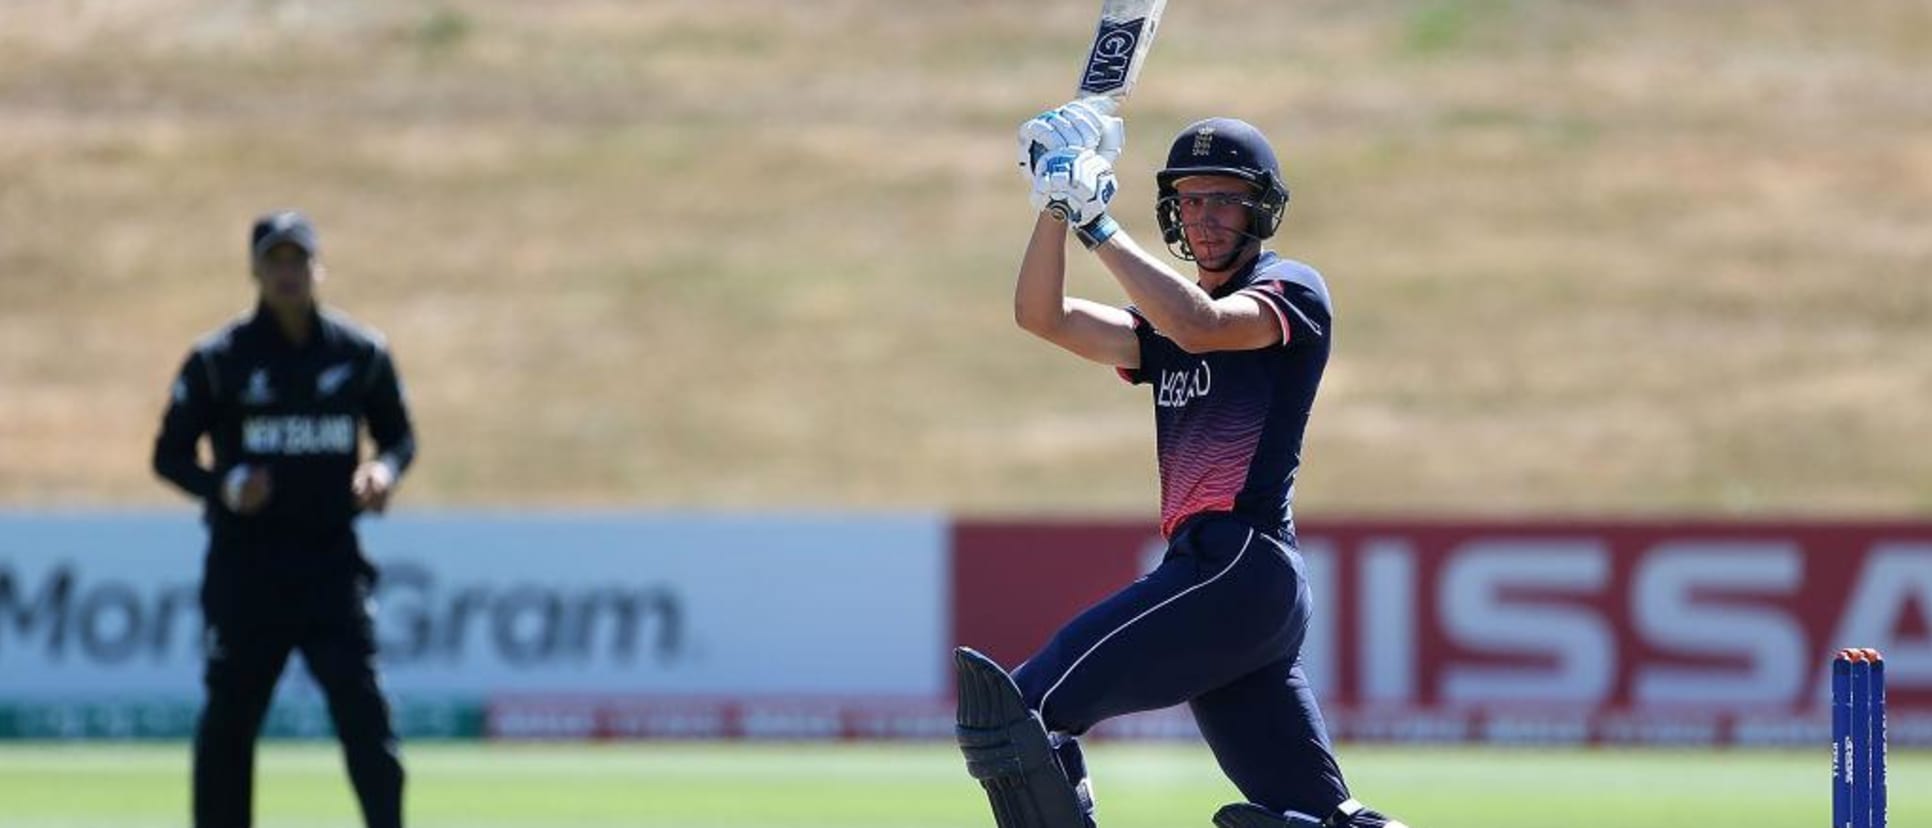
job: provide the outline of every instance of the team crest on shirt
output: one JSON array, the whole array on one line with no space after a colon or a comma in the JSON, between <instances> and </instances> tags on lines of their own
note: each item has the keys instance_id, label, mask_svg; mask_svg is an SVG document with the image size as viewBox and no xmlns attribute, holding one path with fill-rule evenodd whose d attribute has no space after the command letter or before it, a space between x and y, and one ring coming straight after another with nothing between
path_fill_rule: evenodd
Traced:
<instances>
[{"instance_id":1,"label":"team crest on shirt","mask_svg":"<svg viewBox=\"0 0 1932 828\"><path fill-rule=\"evenodd\" d=\"M249 405L267 405L273 403L275 399L274 392L270 386L268 373L265 368L257 368L252 371L246 384L240 395L241 403Z\"/></svg>"},{"instance_id":2,"label":"team crest on shirt","mask_svg":"<svg viewBox=\"0 0 1932 828\"><path fill-rule=\"evenodd\" d=\"M1201 362L1188 369L1180 370L1163 369L1160 374L1155 405L1165 408L1183 408L1194 400L1210 394L1212 383L1211 370L1206 362Z\"/></svg>"}]
</instances>

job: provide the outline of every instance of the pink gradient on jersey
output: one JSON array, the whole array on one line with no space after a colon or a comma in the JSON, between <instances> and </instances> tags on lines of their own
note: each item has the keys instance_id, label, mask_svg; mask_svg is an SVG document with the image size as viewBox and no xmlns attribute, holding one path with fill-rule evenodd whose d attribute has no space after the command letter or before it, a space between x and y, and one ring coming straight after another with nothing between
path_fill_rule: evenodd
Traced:
<instances>
[{"instance_id":1,"label":"pink gradient on jersey","mask_svg":"<svg viewBox=\"0 0 1932 828\"><path fill-rule=\"evenodd\" d=\"M1172 441L1163 441L1159 456L1162 485L1162 535L1169 537L1182 521L1191 516L1205 511L1231 511L1247 480L1266 421L1260 399L1253 404L1202 411L1180 423Z\"/></svg>"}]
</instances>

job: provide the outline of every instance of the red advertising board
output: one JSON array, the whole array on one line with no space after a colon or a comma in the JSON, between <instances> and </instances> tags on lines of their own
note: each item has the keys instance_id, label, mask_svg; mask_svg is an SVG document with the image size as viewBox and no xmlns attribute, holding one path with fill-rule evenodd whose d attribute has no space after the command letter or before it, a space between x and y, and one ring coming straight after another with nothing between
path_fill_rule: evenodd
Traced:
<instances>
[{"instance_id":1,"label":"red advertising board","mask_svg":"<svg viewBox=\"0 0 1932 828\"><path fill-rule=\"evenodd\" d=\"M1932 717L1932 523L1743 523L1327 521L1307 524L1300 539L1317 605L1304 656L1308 672L1343 736L1378 739L1533 741L1822 743L1828 655L1841 646L1869 646L1885 652L1895 741L1910 744L1926 734ZM1012 664L1025 657L1067 618L1136 577L1158 552L1159 539L1146 524L1122 522L1016 524L961 522L954 533L954 638Z\"/></svg>"},{"instance_id":2,"label":"red advertising board","mask_svg":"<svg viewBox=\"0 0 1932 828\"><path fill-rule=\"evenodd\" d=\"M1081 609L1099 601L1137 577L1145 568L1142 558L1148 549L1160 550L1157 526L1122 523L1013 523L961 521L954 524L952 552L953 628L955 641L974 648L1009 666L1018 664L1045 642L1046 636Z\"/></svg>"}]
</instances>

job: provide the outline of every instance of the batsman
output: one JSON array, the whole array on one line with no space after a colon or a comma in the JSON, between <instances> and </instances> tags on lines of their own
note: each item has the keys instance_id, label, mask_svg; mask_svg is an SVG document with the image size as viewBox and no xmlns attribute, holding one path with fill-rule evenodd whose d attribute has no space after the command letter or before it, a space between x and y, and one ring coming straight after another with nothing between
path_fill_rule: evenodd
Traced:
<instances>
[{"instance_id":1,"label":"batsman","mask_svg":"<svg viewBox=\"0 0 1932 828\"><path fill-rule=\"evenodd\" d=\"M1219 828L1382 828L1402 825L1351 798L1299 657L1310 618L1310 589L1291 513L1304 433L1330 351L1334 320L1328 288L1315 268L1267 250L1290 199L1273 147L1255 127L1238 119L1210 117L1176 136L1156 177L1156 221L1168 250L1194 270L1186 277L1138 245L1109 212L1124 127L1105 98L1084 98L1034 117L1020 128L1020 162L1037 216L1018 271L1014 309L1019 327L1080 357L1115 369L1128 383L1152 385L1161 491L1160 528L1168 544L1157 568L1071 620L1011 674L969 647L958 649L958 736L970 773L985 787L999 828L1093 828L1094 798L1078 737L1108 717L1186 703L1222 770L1248 801L1221 808L1212 818ZM1133 304L1118 307L1065 295L1068 233L1118 281Z\"/></svg>"}]
</instances>

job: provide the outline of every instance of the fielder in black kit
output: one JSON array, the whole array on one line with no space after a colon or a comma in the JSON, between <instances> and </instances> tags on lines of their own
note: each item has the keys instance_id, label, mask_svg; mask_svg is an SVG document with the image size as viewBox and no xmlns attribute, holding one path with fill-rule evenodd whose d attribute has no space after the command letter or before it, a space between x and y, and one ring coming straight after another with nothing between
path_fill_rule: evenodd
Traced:
<instances>
[{"instance_id":1,"label":"fielder in black kit","mask_svg":"<svg viewBox=\"0 0 1932 828\"><path fill-rule=\"evenodd\" d=\"M402 824L403 771L389 709L379 684L370 596L376 572L360 549L352 521L363 511L381 512L415 452L414 436L395 367L380 336L319 305L314 290L323 277L314 226L298 212L265 214L252 227L249 250L260 299L255 310L196 342L176 380L153 454L155 472L204 503L209 536L201 594L205 631L205 703L194 745L193 815L196 828L240 828L251 823L255 742L276 684L291 651L299 651L326 697L367 826L397 828ZM360 432L365 424L377 448L373 458L363 459ZM197 446L205 434L211 443L213 467L202 466Z\"/></svg>"},{"instance_id":2,"label":"fielder in black kit","mask_svg":"<svg viewBox=\"0 0 1932 828\"><path fill-rule=\"evenodd\" d=\"M1161 530L1169 545L1158 568L1067 622L1040 650L1011 673L971 648L958 649L958 735L970 772L985 788L999 828L1094 828L1094 797L1078 736L1113 716L1186 703L1222 770L1246 798L1213 815L1218 828L1401 828L1350 796L1300 660L1312 601L1290 509L1304 431L1328 357L1334 316L1326 282L1312 267L1266 250L1290 197L1274 151L1258 129L1237 119L1199 121L1177 136L1156 179L1158 223L1173 254L1194 264L1194 278L1186 278L1140 248L1106 212L1116 188L1112 162L1121 144L1120 121L1087 101L1076 101L1022 125L1020 165L1031 177L1037 220L1016 281L1015 315L1020 327L1076 355L1116 369L1128 383L1152 385L1162 497ZM1064 278L1068 229L1098 258L1134 303L1123 309L1065 295Z\"/></svg>"}]
</instances>

